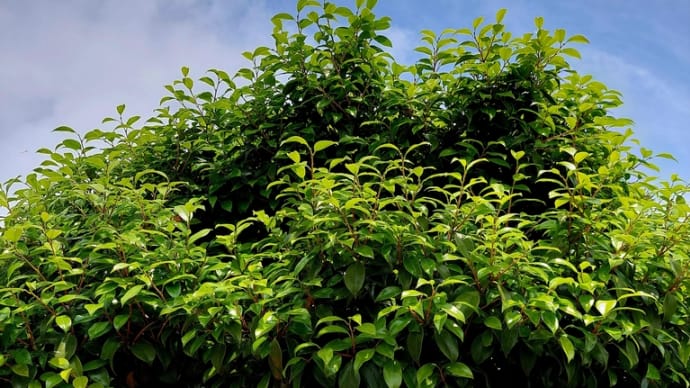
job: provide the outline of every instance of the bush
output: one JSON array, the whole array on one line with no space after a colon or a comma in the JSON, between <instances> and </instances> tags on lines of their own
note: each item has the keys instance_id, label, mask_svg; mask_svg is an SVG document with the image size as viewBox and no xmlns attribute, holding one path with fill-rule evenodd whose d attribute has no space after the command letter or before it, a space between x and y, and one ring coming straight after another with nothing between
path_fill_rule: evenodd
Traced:
<instances>
[{"instance_id":1,"label":"bush","mask_svg":"<svg viewBox=\"0 0 690 388\"><path fill-rule=\"evenodd\" d=\"M155 116L137 128L138 117L125 117L125 105L118 106L113 131L92 130L82 136L67 126L56 129L69 135L55 150L41 149L48 159L24 180L8 180L0 193L0 204L8 209L0 241L4 288L0 289L0 380L15 386L373 386L497 386L506 381L529 386L689 385L690 332L686 297L690 274L687 185L675 178L662 183L642 172L654 168L652 152L643 148L637 156L629 146L630 131L613 131L630 123L607 112L620 104L618 93L570 69L565 56L580 57L569 44L587 42L583 36L544 30L538 17L535 33L513 38L502 26L503 9L491 25L478 18L470 29L422 32L421 58L410 67L396 63L385 50L391 43L383 34L391 20L373 15L374 1L357 1L355 11L328 3L299 0L296 15L275 15L275 46L244 54L252 63L232 78L220 70L211 70L199 92L185 67Z\"/></svg>"}]
</instances>

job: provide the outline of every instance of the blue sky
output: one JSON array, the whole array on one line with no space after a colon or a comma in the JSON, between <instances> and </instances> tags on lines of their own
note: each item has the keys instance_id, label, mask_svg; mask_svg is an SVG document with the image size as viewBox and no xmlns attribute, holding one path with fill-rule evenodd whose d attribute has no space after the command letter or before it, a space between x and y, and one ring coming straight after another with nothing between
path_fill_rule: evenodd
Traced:
<instances>
[{"instance_id":1,"label":"blue sky","mask_svg":"<svg viewBox=\"0 0 690 388\"><path fill-rule=\"evenodd\" d=\"M43 159L33 151L42 147L52 148L62 137L50 130L64 124L82 132L101 127L101 118L114 114L116 104L126 103L128 113L149 117L166 91L162 87L178 78L180 66L188 66L197 78L210 68L220 68L230 73L246 64L240 53L258 46L271 44L271 16L278 12L293 12L296 2L289 0L147 0L64 0L0 1L0 182L30 172ZM420 29L469 28L473 19L482 15L490 22L499 8L509 9L504 22L514 35L533 31L533 17L544 16L546 29L564 28L570 34L584 34L592 44L579 47L583 59L570 61L579 72L591 74L611 88L622 92L625 105L614 113L634 120L635 137L656 152L671 152L679 163L659 161L664 176L676 173L690 181L690 34L690 0L584 0L576 1L525 0L380 0L374 13L394 20L388 36L394 43L393 53L400 62L409 62L414 58ZM334 0L338 4L350 5L354 1Z\"/></svg>"}]
</instances>

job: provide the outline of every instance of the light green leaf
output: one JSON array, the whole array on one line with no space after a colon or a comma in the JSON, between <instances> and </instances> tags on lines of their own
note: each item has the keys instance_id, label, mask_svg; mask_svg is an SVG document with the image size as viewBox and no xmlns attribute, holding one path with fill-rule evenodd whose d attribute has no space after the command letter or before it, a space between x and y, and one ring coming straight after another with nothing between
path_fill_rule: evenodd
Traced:
<instances>
[{"instance_id":1,"label":"light green leaf","mask_svg":"<svg viewBox=\"0 0 690 388\"><path fill-rule=\"evenodd\" d=\"M61 144L65 147L69 149L76 150L81 150L82 147L80 142L74 139L64 139Z\"/></svg>"},{"instance_id":2,"label":"light green leaf","mask_svg":"<svg viewBox=\"0 0 690 388\"><path fill-rule=\"evenodd\" d=\"M127 290L127 291L122 297L120 302L124 305L125 304L131 299L135 297L142 291L143 287L143 285L136 285Z\"/></svg>"},{"instance_id":3,"label":"light green leaf","mask_svg":"<svg viewBox=\"0 0 690 388\"><path fill-rule=\"evenodd\" d=\"M614 309L618 301L614 300L605 300L601 299L603 300L598 300L594 303L595 307L599 312L602 316L607 316L610 312L610 311Z\"/></svg>"},{"instance_id":4,"label":"light green leaf","mask_svg":"<svg viewBox=\"0 0 690 388\"><path fill-rule=\"evenodd\" d=\"M482 24L484 20L483 17L479 17L475 19L474 20L472 24L473 29L475 29L475 30Z\"/></svg>"},{"instance_id":5,"label":"light green leaf","mask_svg":"<svg viewBox=\"0 0 690 388\"><path fill-rule=\"evenodd\" d=\"M535 25L537 29L542 29L543 27L544 20L543 17L539 16L541 17L536 17L534 20Z\"/></svg>"},{"instance_id":6,"label":"light green leaf","mask_svg":"<svg viewBox=\"0 0 690 388\"><path fill-rule=\"evenodd\" d=\"M288 158L294 162L295 163L299 163L301 159L300 153L296 151L292 151L287 154Z\"/></svg>"},{"instance_id":7,"label":"light green leaf","mask_svg":"<svg viewBox=\"0 0 690 388\"><path fill-rule=\"evenodd\" d=\"M61 357L54 357L49 360L49 364L55 368L63 370L69 368L70 363L68 362L70 361L65 358Z\"/></svg>"},{"instance_id":8,"label":"light green leaf","mask_svg":"<svg viewBox=\"0 0 690 388\"><path fill-rule=\"evenodd\" d=\"M588 39L585 36L581 35L577 34L579 35L574 35L570 37L567 41L568 42L578 43L582 43L586 44L590 43Z\"/></svg>"},{"instance_id":9,"label":"light green leaf","mask_svg":"<svg viewBox=\"0 0 690 388\"><path fill-rule=\"evenodd\" d=\"M511 154L516 161L518 161L525 155L525 151L519 150L521 151L515 151L511 149L511 151L510 149Z\"/></svg>"},{"instance_id":10,"label":"light green leaf","mask_svg":"<svg viewBox=\"0 0 690 388\"><path fill-rule=\"evenodd\" d=\"M88 386L88 382L89 380L87 376L78 376L73 380L72 384L74 388L85 388Z\"/></svg>"},{"instance_id":11,"label":"light green leaf","mask_svg":"<svg viewBox=\"0 0 690 388\"><path fill-rule=\"evenodd\" d=\"M333 145L338 144L336 141L324 140L319 140L321 141L317 141L314 145L314 150L313 148L314 153L321 151Z\"/></svg>"},{"instance_id":12,"label":"light green leaf","mask_svg":"<svg viewBox=\"0 0 690 388\"><path fill-rule=\"evenodd\" d=\"M298 143L303 145L309 147L309 146L306 140L303 138L299 136L292 136L282 142L281 145L283 144L292 143Z\"/></svg>"},{"instance_id":13,"label":"light green leaf","mask_svg":"<svg viewBox=\"0 0 690 388\"><path fill-rule=\"evenodd\" d=\"M55 321L58 326L61 329L65 332L69 331L71 327L72 322L70 317L63 315L56 317Z\"/></svg>"},{"instance_id":14,"label":"light green leaf","mask_svg":"<svg viewBox=\"0 0 690 388\"><path fill-rule=\"evenodd\" d=\"M496 14L496 23L502 23L502 22L507 11L507 10L508 9L502 8L498 10Z\"/></svg>"}]
</instances>

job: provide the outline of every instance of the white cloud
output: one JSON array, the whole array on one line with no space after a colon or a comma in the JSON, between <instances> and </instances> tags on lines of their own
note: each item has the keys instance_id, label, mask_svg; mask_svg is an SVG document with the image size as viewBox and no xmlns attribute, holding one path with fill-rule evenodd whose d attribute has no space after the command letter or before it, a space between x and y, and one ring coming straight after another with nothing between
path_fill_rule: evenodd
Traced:
<instances>
[{"instance_id":1,"label":"white cloud","mask_svg":"<svg viewBox=\"0 0 690 388\"><path fill-rule=\"evenodd\" d=\"M608 87L622 93L624 104L615 114L633 119L635 123L635 137L641 140L641 145L656 152L670 152L678 159L679 163L658 161L664 177L676 172L686 179L690 179L690 172L687 168L690 164L690 150L687 131L687 124L690 120L690 97L681 85L671 84L653 70L631 62L623 58L590 46L581 50L586 61L577 62L576 67L583 73L594 74L596 79L603 80Z\"/></svg>"},{"instance_id":2,"label":"white cloud","mask_svg":"<svg viewBox=\"0 0 690 388\"><path fill-rule=\"evenodd\" d=\"M244 0L199 2L186 0L126 1L111 0L95 2L83 0L54 1L45 0L28 2L0 2L0 52L5 53L0 61L0 147L0 181L29 172L42 159L33 152L40 147L52 147L63 137L49 132L57 126L68 125L80 131L86 131L99 126L103 117L113 115L115 105L126 103L129 114L150 115L165 92L163 86L178 78L180 66L189 66L196 77L209 68L219 68L231 72L246 64L240 53L262 44L269 44L271 31L270 16L263 1Z\"/></svg>"}]
</instances>

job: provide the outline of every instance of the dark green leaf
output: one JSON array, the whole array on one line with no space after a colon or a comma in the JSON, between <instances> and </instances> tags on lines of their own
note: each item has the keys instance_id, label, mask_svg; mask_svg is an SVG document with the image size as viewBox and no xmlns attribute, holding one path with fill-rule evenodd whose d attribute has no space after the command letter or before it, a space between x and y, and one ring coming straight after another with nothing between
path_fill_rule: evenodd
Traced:
<instances>
[{"instance_id":1,"label":"dark green leaf","mask_svg":"<svg viewBox=\"0 0 690 388\"><path fill-rule=\"evenodd\" d=\"M153 345L149 343L144 341L139 342L134 344L130 347L130 350L134 356L148 364L152 364L155 359L156 355L156 350Z\"/></svg>"},{"instance_id":2,"label":"dark green leaf","mask_svg":"<svg viewBox=\"0 0 690 388\"><path fill-rule=\"evenodd\" d=\"M459 355L459 352L457 338L453 334L446 330L444 330L439 334L434 332L434 339L440 351L451 361L456 361Z\"/></svg>"},{"instance_id":3,"label":"dark green leaf","mask_svg":"<svg viewBox=\"0 0 690 388\"><path fill-rule=\"evenodd\" d=\"M383 371L384 380L388 388L397 388L401 386L402 382L402 369L398 361L392 360L386 360L384 364Z\"/></svg>"},{"instance_id":4,"label":"dark green leaf","mask_svg":"<svg viewBox=\"0 0 690 388\"><path fill-rule=\"evenodd\" d=\"M355 262L348 267L345 273L344 278L345 285L352 295L357 295L363 286L365 278L365 267L363 263L359 262Z\"/></svg>"}]
</instances>

